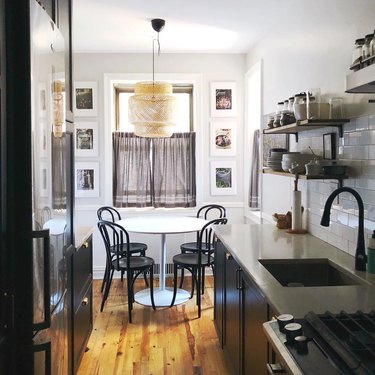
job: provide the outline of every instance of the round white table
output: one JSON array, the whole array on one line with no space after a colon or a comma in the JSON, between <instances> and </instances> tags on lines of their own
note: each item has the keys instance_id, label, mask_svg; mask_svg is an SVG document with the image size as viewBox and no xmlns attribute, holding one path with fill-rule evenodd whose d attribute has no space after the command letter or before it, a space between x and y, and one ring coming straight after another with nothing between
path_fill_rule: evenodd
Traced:
<instances>
[{"instance_id":1,"label":"round white table","mask_svg":"<svg viewBox=\"0 0 375 375\"><path fill-rule=\"evenodd\" d=\"M161 234L160 259L160 268L159 287L154 289L154 297L155 305L161 307L169 306L172 300L173 294L173 288L166 288L165 283L166 253L166 234L172 234L194 232L200 231L207 222L206 220L194 217L172 216L149 215L140 217L131 217L117 221L117 224L123 227L129 232L152 234ZM135 301L144 305L151 306L150 292L149 288L140 291L135 294ZM186 302L190 297L190 293L185 290L178 288L176 296L175 305Z\"/></svg>"}]
</instances>

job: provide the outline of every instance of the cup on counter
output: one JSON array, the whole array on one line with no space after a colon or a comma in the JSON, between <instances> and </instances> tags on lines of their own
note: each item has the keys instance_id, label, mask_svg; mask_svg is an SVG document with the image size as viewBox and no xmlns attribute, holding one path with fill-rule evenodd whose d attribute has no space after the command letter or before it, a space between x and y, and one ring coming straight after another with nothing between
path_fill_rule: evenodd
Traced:
<instances>
[{"instance_id":1,"label":"cup on counter","mask_svg":"<svg viewBox=\"0 0 375 375\"><path fill-rule=\"evenodd\" d=\"M329 100L330 108L330 113L329 118L332 119L341 119L344 117L343 112L343 98L339 97L334 97Z\"/></svg>"}]
</instances>

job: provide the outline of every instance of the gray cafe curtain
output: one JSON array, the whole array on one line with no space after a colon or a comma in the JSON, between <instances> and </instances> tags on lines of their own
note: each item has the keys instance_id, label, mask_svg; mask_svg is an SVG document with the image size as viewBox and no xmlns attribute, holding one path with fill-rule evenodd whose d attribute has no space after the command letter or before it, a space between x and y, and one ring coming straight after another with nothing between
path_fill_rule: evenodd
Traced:
<instances>
[{"instance_id":1,"label":"gray cafe curtain","mask_svg":"<svg viewBox=\"0 0 375 375\"><path fill-rule=\"evenodd\" d=\"M196 206L195 155L195 142L196 134L192 132L175 133L169 138L163 138L153 139L153 175L154 197L154 207L192 207Z\"/></svg>"},{"instance_id":2,"label":"gray cafe curtain","mask_svg":"<svg viewBox=\"0 0 375 375\"><path fill-rule=\"evenodd\" d=\"M135 136L134 133L122 132L113 132L113 203L115 207L143 207L152 206L151 189L151 168L150 153L151 143L149 138L143 138Z\"/></svg>"},{"instance_id":3,"label":"gray cafe curtain","mask_svg":"<svg viewBox=\"0 0 375 375\"><path fill-rule=\"evenodd\" d=\"M259 143L260 133L259 129L254 131L253 142L253 149L251 165L250 181L249 190L249 207L255 209L260 209L259 188L259 180L260 158L260 154Z\"/></svg>"}]
</instances>

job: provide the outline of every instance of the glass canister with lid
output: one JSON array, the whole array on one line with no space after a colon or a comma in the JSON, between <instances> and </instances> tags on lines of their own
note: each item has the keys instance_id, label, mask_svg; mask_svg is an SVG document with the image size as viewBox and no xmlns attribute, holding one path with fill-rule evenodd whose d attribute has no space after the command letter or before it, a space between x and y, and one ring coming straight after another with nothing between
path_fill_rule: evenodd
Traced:
<instances>
[{"instance_id":1,"label":"glass canister with lid","mask_svg":"<svg viewBox=\"0 0 375 375\"><path fill-rule=\"evenodd\" d=\"M281 125L280 121L282 113L284 106L284 101L280 101L282 102L278 102L277 105L276 112L274 120L273 127L280 127Z\"/></svg>"},{"instance_id":2,"label":"glass canister with lid","mask_svg":"<svg viewBox=\"0 0 375 375\"><path fill-rule=\"evenodd\" d=\"M358 38L360 39L356 39L355 44L354 51L353 49L352 63L352 67L354 70L358 70L360 67L359 65L362 60L362 58L363 54L362 49L363 44L364 46L365 40L364 38Z\"/></svg>"},{"instance_id":3,"label":"glass canister with lid","mask_svg":"<svg viewBox=\"0 0 375 375\"><path fill-rule=\"evenodd\" d=\"M369 58L370 56L370 44L374 36L374 34L367 34L364 39L366 40L362 46L362 59L364 60Z\"/></svg>"},{"instance_id":4,"label":"glass canister with lid","mask_svg":"<svg viewBox=\"0 0 375 375\"><path fill-rule=\"evenodd\" d=\"M373 37L371 41L370 42L370 57L375 57L375 31L374 29Z\"/></svg>"},{"instance_id":5,"label":"glass canister with lid","mask_svg":"<svg viewBox=\"0 0 375 375\"><path fill-rule=\"evenodd\" d=\"M294 115L296 120L304 120L307 118L306 109L306 95L305 91L295 95L294 98L293 109Z\"/></svg>"}]
</instances>

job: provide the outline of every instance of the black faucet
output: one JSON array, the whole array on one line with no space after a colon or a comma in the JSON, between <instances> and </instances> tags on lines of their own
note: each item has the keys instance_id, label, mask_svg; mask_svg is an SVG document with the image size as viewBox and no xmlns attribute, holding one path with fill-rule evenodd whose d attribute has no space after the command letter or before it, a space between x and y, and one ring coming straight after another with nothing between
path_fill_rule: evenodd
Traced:
<instances>
[{"instance_id":1,"label":"black faucet","mask_svg":"<svg viewBox=\"0 0 375 375\"><path fill-rule=\"evenodd\" d=\"M358 231L357 246L355 256L355 270L366 271L366 266L367 258L365 250L364 231L364 207L362 199L358 193L358 192L351 188L347 187L342 187L333 191L326 201L323 214L321 220L321 225L328 227L330 222L330 211L333 201L337 195L343 192L349 192L356 198L359 210L358 220Z\"/></svg>"}]
</instances>

